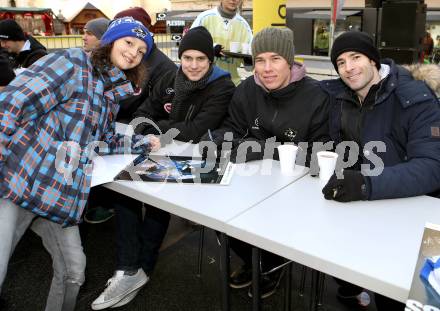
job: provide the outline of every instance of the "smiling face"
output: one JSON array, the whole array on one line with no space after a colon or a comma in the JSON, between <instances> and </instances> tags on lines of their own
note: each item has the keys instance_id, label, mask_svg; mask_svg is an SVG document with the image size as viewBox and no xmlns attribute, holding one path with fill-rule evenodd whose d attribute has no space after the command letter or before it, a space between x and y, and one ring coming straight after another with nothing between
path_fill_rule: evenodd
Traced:
<instances>
[{"instance_id":1,"label":"smiling face","mask_svg":"<svg viewBox=\"0 0 440 311\"><path fill-rule=\"evenodd\" d=\"M283 88L289 84L291 75L291 69L289 65L285 59L277 53L269 52L264 52L266 53L261 53L256 56L254 61L255 65L255 73L266 89L271 91Z\"/></svg>"},{"instance_id":2,"label":"smiling face","mask_svg":"<svg viewBox=\"0 0 440 311\"><path fill-rule=\"evenodd\" d=\"M380 77L374 61L370 60L367 56L358 52L349 51L341 54L336 58L336 63L340 77L348 87L350 87L360 98L363 101L372 85L374 85L380 82Z\"/></svg>"},{"instance_id":3,"label":"smiling face","mask_svg":"<svg viewBox=\"0 0 440 311\"><path fill-rule=\"evenodd\" d=\"M199 81L208 71L210 66L210 62L207 55L197 50L187 50L182 53L181 60L181 64L182 70L185 75L189 80L194 81Z\"/></svg>"},{"instance_id":4,"label":"smiling face","mask_svg":"<svg viewBox=\"0 0 440 311\"><path fill-rule=\"evenodd\" d=\"M117 67L122 70L128 70L133 68L139 65L147 51L147 47L146 43L142 40L134 37L127 36L114 41L110 56L111 63Z\"/></svg>"}]
</instances>

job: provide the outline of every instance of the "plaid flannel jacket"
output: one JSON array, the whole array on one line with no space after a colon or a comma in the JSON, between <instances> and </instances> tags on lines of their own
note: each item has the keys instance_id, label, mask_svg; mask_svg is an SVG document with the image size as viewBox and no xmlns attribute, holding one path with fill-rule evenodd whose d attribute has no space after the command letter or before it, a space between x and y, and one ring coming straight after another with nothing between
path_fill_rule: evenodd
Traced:
<instances>
[{"instance_id":1,"label":"plaid flannel jacket","mask_svg":"<svg viewBox=\"0 0 440 311\"><path fill-rule=\"evenodd\" d=\"M66 226L74 225L79 222L90 191L92 158L97 148L92 142L101 141L106 144L98 150L101 153L143 152L145 147L132 148L143 136L126 137L114 134L115 124L114 120L119 108L118 101L134 92L122 71L113 66L105 75L94 73L88 56L80 49L70 49L45 56L28 69L16 77L0 94L0 196L36 214Z\"/></svg>"}]
</instances>

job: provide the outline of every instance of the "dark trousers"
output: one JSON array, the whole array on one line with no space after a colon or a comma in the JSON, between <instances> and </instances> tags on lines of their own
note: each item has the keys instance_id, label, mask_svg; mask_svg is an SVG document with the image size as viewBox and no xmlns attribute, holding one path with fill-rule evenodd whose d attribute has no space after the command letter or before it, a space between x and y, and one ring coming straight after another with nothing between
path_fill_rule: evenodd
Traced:
<instances>
[{"instance_id":1,"label":"dark trousers","mask_svg":"<svg viewBox=\"0 0 440 311\"><path fill-rule=\"evenodd\" d=\"M229 243L230 247L234 252L238 256L242 259L245 265L252 268L252 245L249 244L235 238L229 237ZM267 272L285 262L284 258L274 254L267 251L261 250L261 263L263 272Z\"/></svg>"},{"instance_id":2,"label":"dark trousers","mask_svg":"<svg viewBox=\"0 0 440 311\"><path fill-rule=\"evenodd\" d=\"M160 247L167 231L170 219L170 214L166 212L151 206L147 206L145 216L142 220L142 204L138 201L125 196L118 200L113 204L115 209L117 225L116 234L117 258L116 270L134 270L142 267L144 272L148 274L152 272L156 264Z\"/></svg>"},{"instance_id":3,"label":"dark trousers","mask_svg":"<svg viewBox=\"0 0 440 311\"><path fill-rule=\"evenodd\" d=\"M405 309L405 305L400 302L376 293L375 294L375 301L376 307L378 311L401 310L403 311ZM340 279L334 278L339 286L338 292L344 296L356 296L362 292L363 288L348 282L344 281Z\"/></svg>"}]
</instances>

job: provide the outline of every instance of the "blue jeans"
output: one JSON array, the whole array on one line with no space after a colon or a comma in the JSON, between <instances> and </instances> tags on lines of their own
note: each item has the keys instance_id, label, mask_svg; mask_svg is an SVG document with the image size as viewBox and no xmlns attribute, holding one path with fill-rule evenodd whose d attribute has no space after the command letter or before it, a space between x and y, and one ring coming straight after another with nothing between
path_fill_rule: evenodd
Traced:
<instances>
[{"instance_id":1,"label":"blue jeans","mask_svg":"<svg viewBox=\"0 0 440 311\"><path fill-rule=\"evenodd\" d=\"M4 199L0 199L0 291L6 275L9 260L17 244L29 226L37 234L41 237L44 246L51 256L53 264L53 276L51 285L46 304L45 311L74 310L77 296L80 286L84 283L85 275L86 258L81 243L78 226L63 228L58 224L43 218L38 217L34 214L16 205L9 200Z\"/></svg>"},{"instance_id":2,"label":"blue jeans","mask_svg":"<svg viewBox=\"0 0 440 311\"><path fill-rule=\"evenodd\" d=\"M117 195L114 206L116 213L117 228L116 232L117 260L116 270L135 270L142 268L146 274L150 274L153 270L157 261L159 250L167 231L170 219L169 213L148 205L145 216L142 220L142 204L138 201L122 195Z\"/></svg>"}]
</instances>

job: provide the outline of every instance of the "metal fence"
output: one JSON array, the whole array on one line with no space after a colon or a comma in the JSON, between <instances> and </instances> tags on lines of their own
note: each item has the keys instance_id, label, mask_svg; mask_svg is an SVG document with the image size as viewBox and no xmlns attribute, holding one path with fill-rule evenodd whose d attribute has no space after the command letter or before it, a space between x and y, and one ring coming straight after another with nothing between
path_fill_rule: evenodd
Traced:
<instances>
[{"instance_id":1,"label":"metal fence","mask_svg":"<svg viewBox=\"0 0 440 311\"><path fill-rule=\"evenodd\" d=\"M35 36L35 40L36 39L49 50L54 50L70 48L83 46L83 41L81 35L65 35L63 36ZM172 41L172 34L154 34L154 39L156 44L159 49L169 57L172 61L178 62L178 42Z\"/></svg>"}]
</instances>

